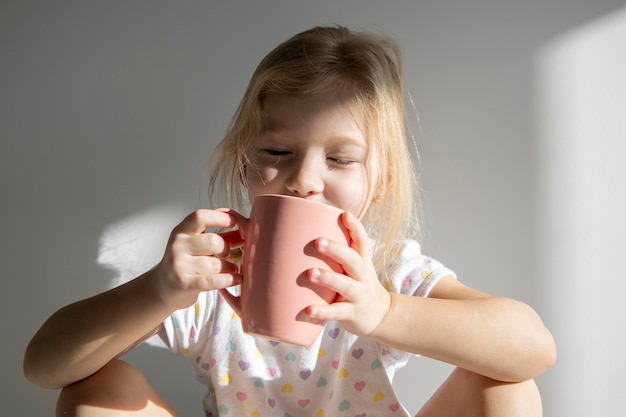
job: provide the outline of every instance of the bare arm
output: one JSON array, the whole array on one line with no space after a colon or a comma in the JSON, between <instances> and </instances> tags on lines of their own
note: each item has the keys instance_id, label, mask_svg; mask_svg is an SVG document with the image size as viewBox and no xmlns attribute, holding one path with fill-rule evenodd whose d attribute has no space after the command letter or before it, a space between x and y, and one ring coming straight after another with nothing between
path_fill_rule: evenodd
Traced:
<instances>
[{"instance_id":1,"label":"bare arm","mask_svg":"<svg viewBox=\"0 0 626 417\"><path fill-rule=\"evenodd\" d=\"M492 297L464 285L449 277L441 280L434 288L430 298L414 297L391 293L391 304L388 312L381 323L370 336L382 343L449 363L496 380L513 382L531 379L543 373L553 365L556 355L554 340L535 312L526 304L507 298Z\"/></svg>"},{"instance_id":2,"label":"bare arm","mask_svg":"<svg viewBox=\"0 0 626 417\"><path fill-rule=\"evenodd\" d=\"M326 306L311 306L307 312L314 318L324 320L338 320L348 331L406 351L434 358L496 380L514 382L532 379L551 367L555 360L556 350L552 336L532 309L525 304L511 299L494 297L468 287L450 277L444 277L436 284L428 298L388 293L381 284L370 260L367 233L358 220L348 214L342 218L352 237L351 247L319 239L316 243L317 250L343 264L345 275L327 271L310 271L309 278L314 282L332 289L340 295L333 304Z\"/></svg>"},{"instance_id":3,"label":"bare arm","mask_svg":"<svg viewBox=\"0 0 626 417\"><path fill-rule=\"evenodd\" d=\"M158 294L151 282L151 271L128 283L109 291L75 303L61 309L51 316L35 335L27 347L24 363L24 371L27 378L34 383L45 388L59 388L84 378L94 373L112 359L122 354L156 332L164 318L172 311L162 303Z\"/></svg>"},{"instance_id":4,"label":"bare arm","mask_svg":"<svg viewBox=\"0 0 626 417\"><path fill-rule=\"evenodd\" d=\"M241 238L237 232L219 234L205 233L206 227L218 227L229 228L234 226L233 216L224 212L209 210L199 210L188 216L172 232L163 258L156 268L121 286L106 292L64 307L49 318L34 336L27 348L24 359L24 374L32 383L47 388L60 388L87 377L96 372L111 360L132 348L160 329L163 320L174 311L192 305L200 292L236 285L240 280L237 266L223 259L229 252L230 248L240 246Z\"/></svg>"}]
</instances>

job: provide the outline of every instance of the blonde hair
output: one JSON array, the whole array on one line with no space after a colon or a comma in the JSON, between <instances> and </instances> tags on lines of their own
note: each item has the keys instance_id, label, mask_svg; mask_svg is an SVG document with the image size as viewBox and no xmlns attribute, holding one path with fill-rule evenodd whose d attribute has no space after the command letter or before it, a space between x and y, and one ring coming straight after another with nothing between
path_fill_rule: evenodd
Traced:
<instances>
[{"instance_id":1,"label":"blonde hair","mask_svg":"<svg viewBox=\"0 0 626 417\"><path fill-rule=\"evenodd\" d=\"M380 172L375 187L376 202L372 204L362 220L371 237L376 239L373 262L379 274L384 272L384 266L398 256L398 242L405 237L417 237L418 230L417 213L417 182L410 156L405 129L405 115L402 79L402 57L399 47L393 39L369 33L352 31L344 27L316 27L298 34L277 46L260 62L253 75L242 100L222 140L218 145L210 160L211 172L209 198L212 203L240 210L247 209L247 194L244 182L244 171L254 140L264 127L263 100L270 94L311 95L335 91L345 97L365 116L367 137L370 155L376 155Z\"/></svg>"}]
</instances>

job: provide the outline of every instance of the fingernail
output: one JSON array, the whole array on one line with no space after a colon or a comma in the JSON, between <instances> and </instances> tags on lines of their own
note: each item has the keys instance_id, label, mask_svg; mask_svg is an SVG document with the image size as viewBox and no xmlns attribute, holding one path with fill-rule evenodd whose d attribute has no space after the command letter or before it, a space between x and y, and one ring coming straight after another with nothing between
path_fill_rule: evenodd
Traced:
<instances>
[{"instance_id":1,"label":"fingernail","mask_svg":"<svg viewBox=\"0 0 626 417\"><path fill-rule=\"evenodd\" d=\"M311 268L309 276L310 280L315 281L317 281L321 274L320 270L317 268Z\"/></svg>"},{"instance_id":2,"label":"fingernail","mask_svg":"<svg viewBox=\"0 0 626 417\"><path fill-rule=\"evenodd\" d=\"M324 250L328 248L329 244L329 243L328 239L324 238L320 238L318 242L319 248L320 249Z\"/></svg>"}]
</instances>

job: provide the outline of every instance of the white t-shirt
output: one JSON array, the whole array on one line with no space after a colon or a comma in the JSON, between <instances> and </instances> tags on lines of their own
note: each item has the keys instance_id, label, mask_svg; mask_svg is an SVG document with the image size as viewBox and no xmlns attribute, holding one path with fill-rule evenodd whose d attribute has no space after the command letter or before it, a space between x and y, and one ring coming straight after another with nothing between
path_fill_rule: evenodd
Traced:
<instances>
[{"instance_id":1,"label":"white t-shirt","mask_svg":"<svg viewBox=\"0 0 626 417\"><path fill-rule=\"evenodd\" d=\"M281 342L276 342L243 333L240 319L216 290L201 294L194 306L174 312L164 323L165 331L162 337L173 352L187 357L194 364L198 378L209 390L203 401L206 416L248 417L353 416L362 417L408 415L396 397L391 382L395 371L405 365L412 355L354 335L344 330L337 321L327 322L322 332L312 346L307 348ZM416 241L406 240L399 261L391 266L383 283L390 292L426 297L441 277L455 275L438 262L421 254L420 246Z\"/></svg>"}]
</instances>

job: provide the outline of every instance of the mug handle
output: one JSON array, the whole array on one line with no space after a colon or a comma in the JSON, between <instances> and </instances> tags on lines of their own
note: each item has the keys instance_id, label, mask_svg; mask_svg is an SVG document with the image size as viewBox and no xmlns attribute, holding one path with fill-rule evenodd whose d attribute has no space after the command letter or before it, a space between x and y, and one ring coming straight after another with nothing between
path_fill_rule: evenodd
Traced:
<instances>
[{"instance_id":1,"label":"mug handle","mask_svg":"<svg viewBox=\"0 0 626 417\"><path fill-rule=\"evenodd\" d=\"M239 296L235 296L228 291L227 289L218 289L219 292L225 300L237 314L241 317L242 306L241 305L241 297Z\"/></svg>"},{"instance_id":2,"label":"mug handle","mask_svg":"<svg viewBox=\"0 0 626 417\"><path fill-rule=\"evenodd\" d=\"M221 208L217 210L228 214L234 220L238 227L238 233L242 241L245 241L245 237L249 221L250 220L239 213L231 209L227 208ZM241 317L242 307L241 300L241 296L236 296L231 293L226 289L218 289L219 292L225 300L237 314Z\"/></svg>"}]
</instances>

